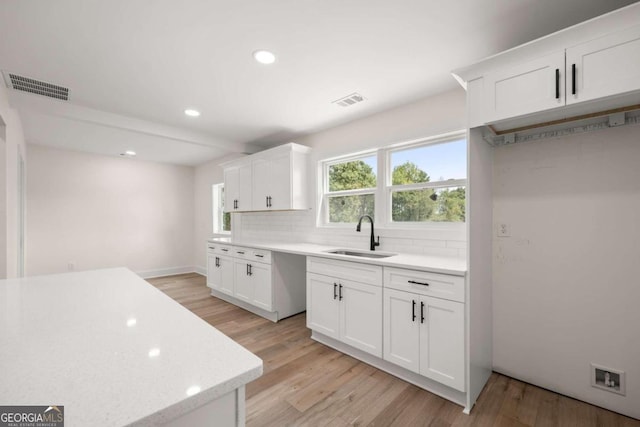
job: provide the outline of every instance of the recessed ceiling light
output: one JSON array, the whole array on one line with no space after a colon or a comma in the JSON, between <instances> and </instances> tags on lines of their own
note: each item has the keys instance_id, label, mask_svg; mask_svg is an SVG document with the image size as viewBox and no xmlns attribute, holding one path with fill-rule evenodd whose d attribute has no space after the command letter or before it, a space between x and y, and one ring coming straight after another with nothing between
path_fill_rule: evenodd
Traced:
<instances>
[{"instance_id":1,"label":"recessed ceiling light","mask_svg":"<svg viewBox=\"0 0 640 427\"><path fill-rule=\"evenodd\" d=\"M121 156L126 157L132 157L136 156L136 152L131 150L128 150L123 153L120 154Z\"/></svg>"},{"instance_id":2,"label":"recessed ceiling light","mask_svg":"<svg viewBox=\"0 0 640 427\"><path fill-rule=\"evenodd\" d=\"M156 357L160 355L160 349L158 348L153 348L149 351L148 355L151 359L152 358Z\"/></svg>"},{"instance_id":3,"label":"recessed ceiling light","mask_svg":"<svg viewBox=\"0 0 640 427\"><path fill-rule=\"evenodd\" d=\"M271 64L275 62L275 55L271 52L264 50L258 50L253 53L253 55L255 60L260 63L265 64Z\"/></svg>"},{"instance_id":4,"label":"recessed ceiling light","mask_svg":"<svg viewBox=\"0 0 640 427\"><path fill-rule=\"evenodd\" d=\"M187 109L184 111L185 115L192 117L196 117L200 116L201 113L199 111L192 109Z\"/></svg>"}]
</instances>

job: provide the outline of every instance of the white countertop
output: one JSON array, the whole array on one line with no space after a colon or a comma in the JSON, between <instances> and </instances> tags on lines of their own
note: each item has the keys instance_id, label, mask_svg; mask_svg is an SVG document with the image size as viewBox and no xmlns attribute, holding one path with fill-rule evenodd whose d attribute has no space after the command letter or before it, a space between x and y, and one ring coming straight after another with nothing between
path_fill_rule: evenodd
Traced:
<instances>
[{"instance_id":1,"label":"white countertop","mask_svg":"<svg viewBox=\"0 0 640 427\"><path fill-rule=\"evenodd\" d=\"M64 405L66 426L88 426L155 425L178 417L223 395L259 377L262 373L263 361L127 269L118 268L0 281L0 405Z\"/></svg>"},{"instance_id":2,"label":"white countertop","mask_svg":"<svg viewBox=\"0 0 640 427\"><path fill-rule=\"evenodd\" d=\"M404 268L461 276L465 276L467 269L466 259L463 258L400 253L386 258L371 258L333 254L326 251L341 249L363 250L356 248L347 248L339 246L329 246L309 243L273 242L240 240L229 238L211 238L208 242L227 244L281 252L320 257L378 265L382 266ZM386 253L383 251L376 251L376 253Z\"/></svg>"}]
</instances>

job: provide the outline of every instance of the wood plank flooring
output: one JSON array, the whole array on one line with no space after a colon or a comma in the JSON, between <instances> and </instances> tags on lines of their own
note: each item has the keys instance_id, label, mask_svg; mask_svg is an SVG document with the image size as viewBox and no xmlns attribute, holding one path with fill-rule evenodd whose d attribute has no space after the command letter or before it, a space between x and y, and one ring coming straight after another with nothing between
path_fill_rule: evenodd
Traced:
<instances>
[{"instance_id":1,"label":"wood plank flooring","mask_svg":"<svg viewBox=\"0 0 640 427\"><path fill-rule=\"evenodd\" d=\"M276 324L211 296L203 276L194 273L151 279L147 281L264 360L264 375L246 387L247 426L430 426L435 427L458 426L567 426L640 427L639 421L494 373L469 416L463 414L461 407L310 339L310 330L305 327L305 313L288 318Z\"/></svg>"}]
</instances>

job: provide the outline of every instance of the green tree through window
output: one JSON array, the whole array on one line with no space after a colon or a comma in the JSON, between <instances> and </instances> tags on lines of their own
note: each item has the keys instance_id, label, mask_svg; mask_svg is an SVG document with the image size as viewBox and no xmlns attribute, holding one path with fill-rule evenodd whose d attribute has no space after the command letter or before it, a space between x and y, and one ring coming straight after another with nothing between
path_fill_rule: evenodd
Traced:
<instances>
[{"instance_id":1,"label":"green tree through window","mask_svg":"<svg viewBox=\"0 0 640 427\"><path fill-rule=\"evenodd\" d=\"M392 221L397 222L411 222L434 221L461 222L465 220L465 188L435 190L430 188L412 190L396 191L392 192ZM392 185L403 185L430 182L430 176L413 163L409 161L395 167L392 173Z\"/></svg>"},{"instance_id":2,"label":"green tree through window","mask_svg":"<svg viewBox=\"0 0 640 427\"><path fill-rule=\"evenodd\" d=\"M349 190L355 190L371 188L375 188L377 184L377 178L372 168L362 160L357 160L336 164L329 167L329 192ZM361 215L369 215L374 216L375 195L371 193L370 194L342 195L330 196L328 200L329 208L329 221L333 223L351 223L356 222Z\"/></svg>"}]
</instances>

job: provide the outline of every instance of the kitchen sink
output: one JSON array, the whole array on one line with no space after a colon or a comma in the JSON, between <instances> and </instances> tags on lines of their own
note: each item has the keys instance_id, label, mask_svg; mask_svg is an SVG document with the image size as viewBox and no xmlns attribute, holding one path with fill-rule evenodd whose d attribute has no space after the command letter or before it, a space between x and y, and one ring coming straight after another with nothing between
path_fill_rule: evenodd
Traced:
<instances>
[{"instance_id":1,"label":"kitchen sink","mask_svg":"<svg viewBox=\"0 0 640 427\"><path fill-rule=\"evenodd\" d=\"M324 252L332 254L352 256L358 257L371 258L385 258L393 256L398 254L390 253L380 253L365 251L361 251L346 249L338 249L336 250L329 250Z\"/></svg>"}]
</instances>

